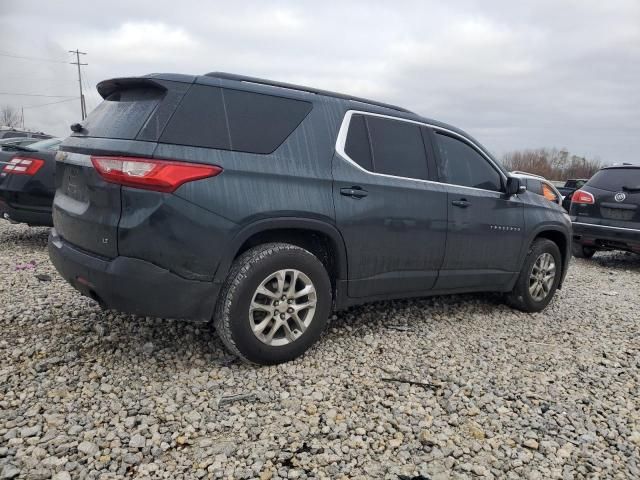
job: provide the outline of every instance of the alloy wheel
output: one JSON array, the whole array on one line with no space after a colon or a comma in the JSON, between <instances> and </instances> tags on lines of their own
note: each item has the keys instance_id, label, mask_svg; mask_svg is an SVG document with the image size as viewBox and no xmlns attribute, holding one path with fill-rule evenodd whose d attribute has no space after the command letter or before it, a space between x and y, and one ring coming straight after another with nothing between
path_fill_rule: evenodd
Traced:
<instances>
[{"instance_id":1,"label":"alloy wheel","mask_svg":"<svg viewBox=\"0 0 640 480\"><path fill-rule=\"evenodd\" d=\"M317 304L317 298L316 289L309 277L302 272L294 269L282 269L271 274L263 280L254 293L249 309L249 322L254 335L262 342L270 346L282 346L292 343L302 335L313 320Z\"/></svg>"},{"instance_id":2,"label":"alloy wheel","mask_svg":"<svg viewBox=\"0 0 640 480\"><path fill-rule=\"evenodd\" d=\"M529 291L533 299L538 302L543 300L549 295L554 283L556 275L556 266L554 258L550 253L542 253L536 260L533 265L529 280Z\"/></svg>"}]
</instances>

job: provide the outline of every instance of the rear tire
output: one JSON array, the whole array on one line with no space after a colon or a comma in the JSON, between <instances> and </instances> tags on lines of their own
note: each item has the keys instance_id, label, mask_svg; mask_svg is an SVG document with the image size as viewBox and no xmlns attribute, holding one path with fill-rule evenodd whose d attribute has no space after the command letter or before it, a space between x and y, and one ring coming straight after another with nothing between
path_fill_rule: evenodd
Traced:
<instances>
[{"instance_id":1,"label":"rear tire","mask_svg":"<svg viewBox=\"0 0 640 480\"><path fill-rule=\"evenodd\" d=\"M557 244L545 238L538 238L532 243L514 288L507 296L508 303L513 307L525 312L538 312L544 309L552 300L562 275L562 258ZM551 279L551 271L553 271L553 276Z\"/></svg>"},{"instance_id":2,"label":"rear tire","mask_svg":"<svg viewBox=\"0 0 640 480\"><path fill-rule=\"evenodd\" d=\"M577 258L588 259L592 258L596 252L596 249L592 247L588 247L574 242L572 245L572 252L573 256Z\"/></svg>"},{"instance_id":3,"label":"rear tire","mask_svg":"<svg viewBox=\"0 0 640 480\"><path fill-rule=\"evenodd\" d=\"M268 243L253 248L245 252L234 261L218 300L214 317L214 325L221 339L227 348L246 362L265 365L277 364L291 360L303 354L321 335L327 325L332 303L332 291L330 279L323 264L309 251L294 245L283 243Z\"/></svg>"}]
</instances>

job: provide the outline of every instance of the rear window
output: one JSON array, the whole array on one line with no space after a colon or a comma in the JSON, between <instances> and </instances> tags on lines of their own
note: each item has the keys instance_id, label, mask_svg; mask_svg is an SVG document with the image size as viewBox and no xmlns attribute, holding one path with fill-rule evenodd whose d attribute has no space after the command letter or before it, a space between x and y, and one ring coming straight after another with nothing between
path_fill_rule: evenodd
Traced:
<instances>
[{"instance_id":1,"label":"rear window","mask_svg":"<svg viewBox=\"0 0 640 480\"><path fill-rule=\"evenodd\" d=\"M31 143L28 148L40 151L50 151L57 150L59 145L62 141L62 139L57 138L48 139L39 141L34 143Z\"/></svg>"},{"instance_id":2,"label":"rear window","mask_svg":"<svg viewBox=\"0 0 640 480\"><path fill-rule=\"evenodd\" d=\"M615 168L611 169L606 169L598 171L587 183L587 185L593 187L604 190L615 192L621 191L625 187L633 188L634 189L640 187L640 168Z\"/></svg>"},{"instance_id":3,"label":"rear window","mask_svg":"<svg viewBox=\"0 0 640 480\"><path fill-rule=\"evenodd\" d=\"M103 138L124 139L128 140L135 139L142 126L158 104L162 97L164 90L147 87L143 88L131 88L117 91L111 94L95 109L91 113L83 123L83 127L86 131L86 136Z\"/></svg>"},{"instance_id":4,"label":"rear window","mask_svg":"<svg viewBox=\"0 0 640 480\"><path fill-rule=\"evenodd\" d=\"M311 110L313 104L309 102L257 93L199 85L194 85L185 96L161 137L159 142L261 154L271 153L277 149L305 118Z\"/></svg>"}]
</instances>

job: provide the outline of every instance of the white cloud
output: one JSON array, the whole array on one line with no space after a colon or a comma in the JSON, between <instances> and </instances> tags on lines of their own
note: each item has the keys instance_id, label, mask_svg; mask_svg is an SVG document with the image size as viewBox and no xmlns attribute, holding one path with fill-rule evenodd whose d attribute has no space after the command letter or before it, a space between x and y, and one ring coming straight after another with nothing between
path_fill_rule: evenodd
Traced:
<instances>
[{"instance_id":1,"label":"white cloud","mask_svg":"<svg viewBox=\"0 0 640 480\"><path fill-rule=\"evenodd\" d=\"M141 62L146 63L157 62L178 55L183 55L196 48L198 44L192 36L183 28L168 25L160 22L134 21L127 21L116 28L105 32L98 30L89 32L85 31L85 36L79 38L75 37L75 43L81 43L84 49L99 57L104 61L121 63L126 62ZM66 43L73 43L71 37L67 40L63 38Z\"/></svg>"},{"instance_id":2,"label":"white cloud","mask_svg":"<svg viewBox=\"0 0 640 480\"><path fill-rule=\"evenodd\" d=\"M178 4L164 0L111 0L105 10L90 2L18 0L0 0L0 51L40 57L68 59L67 50L77 47L88 52L84 72L91 85L102 79L156 72L200 73L221 70L310 85L399 104L417 112L466 129L498 154L508 149L547 146L567 147L578 153L600 156L606 162L637 160L640 143L640 96L636 85L640 74L640 2L636 0L541 0L523 3L506 0L462 0L451 2L409 0L397 3L356 0L348 2L296 0L231 2L183 0ZM74 66L66 64L27 62L0 57L0 73L5 91L27 91L65 95L77 92ZM32 125L58 133L67 133L67 125L77 120L78 108L75 101L28 111ZM27 98L1 97L19 107ZM22 25L29 25L29 34L25 36ZM90 106L99 100L92 93Z\"/></svg>"}]
</instances>

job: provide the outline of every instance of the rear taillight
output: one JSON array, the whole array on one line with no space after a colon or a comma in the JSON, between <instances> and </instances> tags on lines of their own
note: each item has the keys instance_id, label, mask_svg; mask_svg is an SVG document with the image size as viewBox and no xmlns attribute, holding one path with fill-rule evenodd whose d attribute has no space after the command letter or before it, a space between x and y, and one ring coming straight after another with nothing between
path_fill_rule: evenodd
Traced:
<instances>
[{"instance_id":1,"label":"rear taillight","mask_svg":"<svg viewBox=\"0 0 640 480\"><path fill-rule=\"evenodd\" d=\"M215 176L222 172L222 167L190 163L160 160L148 158L109 156L92 156L91 161L98 172L106 181L132 187L169 193L174 191L183 184L192 181Z\"/></svg>"},{"instance_id":2,"label":"rear taillight","mask_svg":"<svg viewBox=\"0 0 640 480\"><path fill-rule=\"evenodd\" d=\"M41 169L44 164L44 160L40 159L25 157L15 157L2 169L3 173L27 175L34 175Z\"/></svg>"},{"instance_id":3,"label":"rear taillight","mask_svg":"<svg viewBox=\"0 0 640 480\"><path fill-rule=\"evenodd\" d=\"M590 193L586 191L582 190L578 190L573 193L571 198L571 202L577 204L587 204L591 205L595 203L594 196Z\"/></svg>"}]
</instances>

